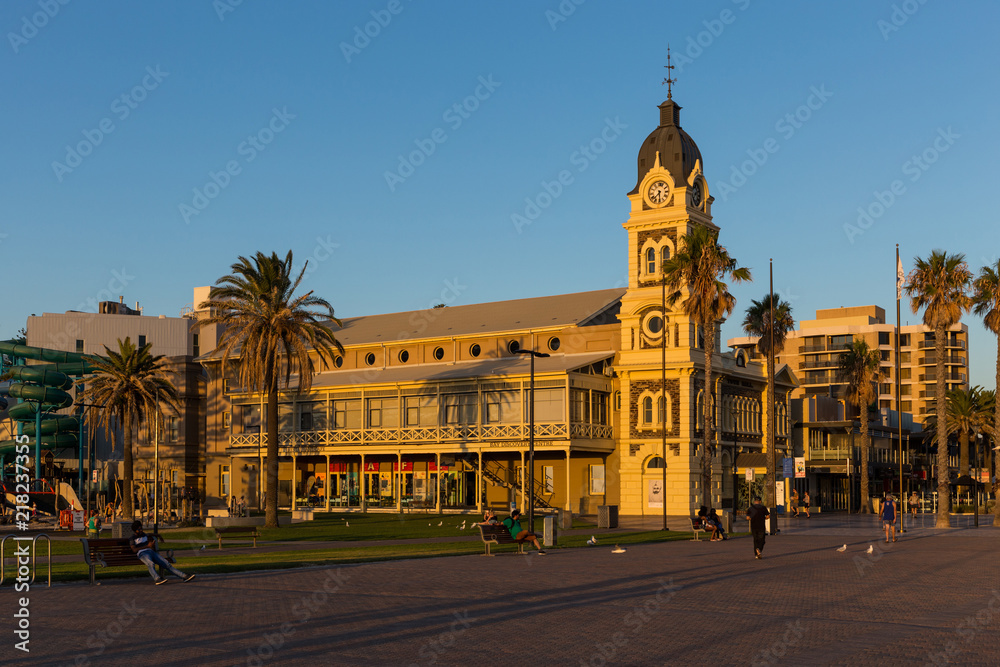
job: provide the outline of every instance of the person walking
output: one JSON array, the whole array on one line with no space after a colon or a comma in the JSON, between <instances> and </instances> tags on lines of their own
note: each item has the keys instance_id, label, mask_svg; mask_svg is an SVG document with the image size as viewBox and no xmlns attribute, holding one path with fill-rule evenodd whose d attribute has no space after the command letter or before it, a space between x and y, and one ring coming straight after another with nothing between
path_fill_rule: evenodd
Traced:
<instances>
[{"instance_id":1,"label":"person walking","mask_svg":"<svg viewBox=\"0 0 1000 667\"><path fill-rule=\"evenodd\" d=\"M896 541L895 531L896 511L896 505L892 494L886 494L881 510L881 514L885 536L886 543L890 543L890 535L892 543Z\"/></svg>"},{"instance_id":2,"label":"person walking","mask_svg":"<svg viewBox=\"0 0 1000 667\"><path fill-rule=\"evenodd\" d=\"M749 522L750 529L752 534L754 550L756 559L762 559L762 552L766 541L767 519L769 515L768 509L762 505L760 497L755 497L751 506L747 511L746 517Z\"/></svg>"},{"instance_id":3,"label":"person walking","mask_svg":"<svg viewBox=\"0 0 1000 667\"><path fill-rule=\"evenodd\" d=\"M793 517L799 517L799 497L797 489L792 489L791 495L790 502L791 509L793 513Z\"/></svg>"},{"instance_id":4,"label":"person walking","mask_svg":"<svg viewBox=\"0 0 1000 667\"><path fill-rule=\"evenodd\" d=\"M916 517L919 504L919 499L916 491L913 491L908 501L910 508L912 517L915 519Z\"/></svg>"},{"instance_id":5,"label":"person walking","mask_svg":"<svg viewBox=\"0 0 1000 667\"><path fill-rule=\"evenodd\" d=\"M186 574L174 567L155 550L155 541L158 536L149 536L143 530L141 521L135 520L131 525L133 535L130 539L130 545L140 561L147 565L150 574L156 586L167 582L166 577L160 577L156 570L156 566L163 567L175 576L187 582L195 578L195 574Z\"/></svg>"},{"instance_id":6,"label":"person walking","mask_svg":"<svg viewBox=\"0 0 1000 667\"><path fill-rule=\"evenodd\" d=\"M807 490L804 494L802 501L802 507L804 510L807 518L811 518L810 511L809 512L811 500L810 499L810 495Z\"/></svg>"}]
</instances>

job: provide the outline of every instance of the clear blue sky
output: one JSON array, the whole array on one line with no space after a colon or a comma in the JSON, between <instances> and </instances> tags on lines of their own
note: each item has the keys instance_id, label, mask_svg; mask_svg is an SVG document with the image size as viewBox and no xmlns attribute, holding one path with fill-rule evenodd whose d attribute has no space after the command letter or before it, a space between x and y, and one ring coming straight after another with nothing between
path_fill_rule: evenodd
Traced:
<instances>
[{"instance_id":1,"label":"clear blue sky","mask_svg":"<svg viewBox=\"0 0 1000 667\"><path fill-rule=\"evenodd\" d=\"M658 123L667 43L679 57L674 98L683 106L682 124L701 147L723 244L755 274L755 284L734 289L741 303L723 335L738 335L738 313L767 290L767 258L775 259L775 286L793 306L796 319L811 319L817 308L875 303L894 311L894 243L900 243L905 267L935 247L966 254L973 269L997 260L1000 245L992 200L1000 135L996 76L1000 9L994 3L868 0L816 3L717 0L697 3L601 2L299 2L68 3L10 0L0 5L0 86L6 95L0 113L5 158L0 164L0 253L4 276L0 336L12 335L31 313L60 312L108 295L143 304L146 314L175 316L192 300L191 287L213 283L241 253L292 249L300 262L312 256L308 285L348 316L600 289L623 284L626 272L626 192L635 185L637 145ZM972 381L992 387L996 340L972 317ZM565 168L574 180L520 232L511 219ZM599 137L609 121L616 126L602 153L586 157L576 151ZM411 172L399 165L420 143L429 152ZM878 214L849 234L844 225L858 225L859 206ZM903 321L918 321L905 303Z\"/></svg>"}]
</instances>

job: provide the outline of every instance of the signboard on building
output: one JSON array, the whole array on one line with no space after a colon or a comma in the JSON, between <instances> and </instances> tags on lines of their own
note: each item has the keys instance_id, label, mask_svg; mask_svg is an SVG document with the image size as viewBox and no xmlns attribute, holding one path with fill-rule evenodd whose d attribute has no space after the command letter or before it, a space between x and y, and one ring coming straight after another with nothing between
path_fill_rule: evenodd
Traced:
<instances>
[{"instance_id":1,"label":"signboard on building","mask_svg":"<svg viewBox=\"0 0 1000 667\"><path fill-rule=\"evenodd\" d=\"M782 461L783 467L783 472L782 476L786 478L790 478L794 476L794 459L790 457L783 457Z\"/></svg>"},{"instance_id":2,"label":"signboard on building","mask_svg":"<svg viewBox=\"0 0 1000 667\"><path fill-rule=\"evenodd\" d=\"M794 478L806 478L806 472L805 457L794 457Z\"/></svg>"},{"instance_id":3,"label":"signboard on building","mask_svg":"<svg viewBox=\"0 0 1000 667\"><path fill-rule=\"evenodd\" d=\"M775 507L785 507L785 482L780 480L775 482L775 492L776 498Z\"/></svg>"},{"instance_id":4,"label":"signboard on building","mask_svg":"<svg viewBox=\"0 0 1000 667\"><path fill-rule=\"evenodd\" d=\"M662 508L664 500L664 490L662 480L648 480L648 507L653 508Z\"/></svg>"},{"instance_id":5,"label":"signboard on building","mask_svg":"<svg viewBox=\"0 0 1000 667\"><path fill-rule=\"evenodd\" d=\"M753 468L746 468L745 478L747 482L752 483L755 479L755 472Z\"/></svg>"}]
</instances>

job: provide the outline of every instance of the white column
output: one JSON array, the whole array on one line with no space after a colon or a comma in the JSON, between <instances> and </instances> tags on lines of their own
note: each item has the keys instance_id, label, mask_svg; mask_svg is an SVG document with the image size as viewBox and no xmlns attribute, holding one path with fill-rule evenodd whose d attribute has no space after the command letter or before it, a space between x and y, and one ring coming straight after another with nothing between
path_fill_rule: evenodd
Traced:
<instances>
[{"instance_id":1,"label":"white column","mask_svg":"<svg viewBox=\"0 0 1000 667\"><path fill-rule=\"evenodd\" d=\"M324 489L325 491L325 511L330 513L331 505L331 500L330 498L332 486L332 475L330 469L330 455L325 456L326 465L325 478L326 480Z\"/></svg>"},{"instance_id":2,"label":"white column","mask_svg":"<svg viewBox=\"0 0 1000 667\"><path fill-rule=\"evenodd\" d=\"M484 510L482 499L484 490L483 469L483 460L482 449L478 453L478 468L476 489L477 507L477 511L481 514Z\"/></svg>"},{"instance_id":3,"label":"white column","mask_svg":"<svg viewBox=\"0 0 1000 667\"><path fill-rule=\"evenodd\" d=\"M525 507L525 487L526 483L525 464L525 453L522 449L520 453L520 469L519 471L520 479L521 497L519 505L518 504L519 509Z\"/></svg>"},{"instance_id":4,"label":"white column","mask_svg":"<svg viewBox=\"0 0 1000 667\"><path fill-rule=\"evenodd\" d=\"M403 474L401 452L401 451L397 451L397 465L396 482L397 500L396 504L397 508L397 513L402 513Z\"/></svg>"},{"instance_id":5,"label":"white column","mask_svg":"<svg viewBox=\"0 0 1000 667\"><path fill-rule=\"evenodd\" d=\"M441 504L440 500L441 496L441 469L440 452L436 452L435 455L436 459L437 475L435 482L435 507L436 513L441 514Z\"/></svg>"},{"instance_id":6,"label":"white column","mask_svg":"<svg viewBox=\"0 0 1000 667\"><path fill-rule=\"evenodd\" d=\"M291 508L293 511L297 509L297 486L296 482L297 472L297 457L293 452L292 457L291 488Z\"/></svg>"},{"instance_id":7,"label":"white column","mask_svg":"<svg viewBox=\"0 0 1000 667\"><path fill-rule=\"evenodd\" d=\"M367 513L367 496L365 486L367 479L365 465L365 456L363 452L361 454L361 465L359 491L361 506L361 511Z\"/></svg>"},{"instance_id":8,"label":"white column","mask_svg":"<svg viewBox=\"0 0 1000 667\"><path fill-rule=\"evenodd\" d=\"M570 493L571 487L570 450L568 447L566 453L566 497L565 508L567 512L571 512L571 497Z\"/></svg>"}]
</instances>

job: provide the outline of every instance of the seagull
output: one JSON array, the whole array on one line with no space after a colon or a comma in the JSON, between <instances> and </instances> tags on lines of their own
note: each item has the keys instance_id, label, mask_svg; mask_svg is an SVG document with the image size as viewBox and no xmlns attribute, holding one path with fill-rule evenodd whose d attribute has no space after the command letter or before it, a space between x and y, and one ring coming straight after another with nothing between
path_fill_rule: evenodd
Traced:
<instances>
[{"instance_id":1,"label":"seagull","mask_svg":"<svg viewBox=\"0 0 1000 667\"><path fill-rule=\"evenodd\" d=\"M466 527L466 521L463 521L459 529L463 531Z\"/></svg>"},{"instance_id":2,"label":"seagull","mask_svg":"<svg viewBox=\"0 0 1000 667\"><path fill-rule=\"evenodd\" d=\"M591 539L585 543L589 546L593 546L597 544L596 536L592 536Z\"/></svg>"},{"instance_id":3,"label":"seagull","mask_svg":"<svg viewBox=\"0 0 1000 667\"><path fill-rule=\"evenodd\" d=\"M349 527L349 521L348 521L346 522L345 523L345 527Z\"/></svg>"},{"instance_id":4,"label":"seagull","mask_svg":"<svg viewBox=\"0 0 1000 667\"><path fill-rule=\"evenodd\" d=\"M837 551L840 552L845 552L847 549L847 545L845 544L841 547L837 548Z\"/></svg>"},{"instance_id":5,"label":"seagull","mask_svg":"<svg viewBox=\"0 0 1000 667\"><path fill-rule=\"evenodd\" d=\"M443 524L443 520L439 522L438 527L442 526Z\"/></svg>"},{"instance_id":6,"label":"seagull","mask_svg":"<svg viewBox=\"0 0 1000 667\"><path fill-rule=\"evenodd\" d=\"M626 549L621 547L617 544L616 544L614 550L613 548L612 553L617 554L622 553L626 553Z\"/></svg>"},{"instance_id":7,"label":"seagull","mask_svg":"<svg viewBox=\"0 0 1000 667\"><path fill-rule=\"evenodd\" d=\"M873 552L873 545L870 545L867 550L866 553L868 554L872 554Z\"/></svg>"}]
</instances>

